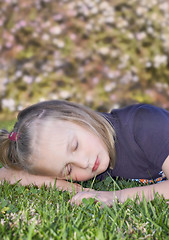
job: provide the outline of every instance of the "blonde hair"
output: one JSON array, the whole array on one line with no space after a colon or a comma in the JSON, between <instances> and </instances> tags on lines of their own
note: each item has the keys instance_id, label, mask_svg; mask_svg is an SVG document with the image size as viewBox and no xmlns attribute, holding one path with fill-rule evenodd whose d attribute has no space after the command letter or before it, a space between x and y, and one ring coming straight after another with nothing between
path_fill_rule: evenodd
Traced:
<instances>
[{"instance_id":1,"label":"blonde hair","mask_svg":"<svg viewBox=\"0 0 169 240\"><path fill-rule=\"evenodd\" d=\"M19 135L19 139L15 141L11 141L8 137L10 133L6 130L0 130L0 162L6 167L21 169L24 169L31 172L31 166L29 160L33 151L31 142L33 138L33 127L37 121L44 121L49 118L54 119L70 121L80 125L86 128L101 138L107 148L110 158L110 164L113 168L115 164L115 145L114 141L115 137L115 132L111 125L107 121L100 113L96 112L89 108L85 106L78 104L66 101L52 100L54 101L46 101L35 104L25 109L18 114L17 121L14 127L13 132L15 132Z\"/></svg>"}]
</instances>

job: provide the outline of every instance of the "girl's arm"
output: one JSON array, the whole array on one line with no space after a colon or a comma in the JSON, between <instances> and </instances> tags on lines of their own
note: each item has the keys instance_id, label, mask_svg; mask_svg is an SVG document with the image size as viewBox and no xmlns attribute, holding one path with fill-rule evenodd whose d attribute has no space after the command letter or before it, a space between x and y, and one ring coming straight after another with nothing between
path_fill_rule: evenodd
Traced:
<instances>
[{"instance_id":1,"label":"girl's arm","mask_svg":"<svg viewBox=\"0 0 169 240\"><path fill-rule=\"evenodd\" d=\"M110 206L112 205L114 200L117 199L121 202L125 202L128 198L133 199L135 199L137 195L142 202L143 196L144 196L146 200L153 200L154 198L154 194L157 193L160 195L163 195L165 199L169 199L169 180L167 180L166 181L159 183L145 186L130 188L125 189L116 191L99 191L85 192L87 191L77 193L71 200L72 201L69 202L78 204L81 203L82 199L85 198L94 198L98 201L102 202L107 205ZM164 162L162 169L165 174L165 176L169 179L169 155Z\"/></svg>"},{"instance_id":2,"label":"girl's arm","mask_svg":"<svg viewBox=\"0 0 169 240\"><path fill-rule=\"evenodd\" d=\"M73 205L74 203L78 205L82 202L83 197L84 198L95 198L97 202L98 201L109 206L112 206L114 201L117 199L121 202L125 202L128 198L133 199L135 199L137 195L142 202L143 198L144 195L146 200L153 200L154 196L154 193L158 193L157 192L161 195L162 195L167 199L169 199L169 180L166 180L166 181L159 183L151 185L139 187L129 188L121 190L115 191L91 191L89 192L85 191L77 193L70 201Z\"/></svg>"},{"instance_id":3,"label":"girl's arm","mask_svg":"<svg viewBox=\"0 0 169 240\"><path fill-rule=\"evenodd\" d=\"M154 194L157 193L160 195L163 195L165 199L169 199L169 180L166 180L166 181L159 183L145 186L139 187L129 188L118 191L117 192L117 196L121 202L123 202L129 198L133 199L138 195L140 200L142 200L144 195L146 200L153 200L154 198Z\"/></svg>"},{"instance_id":4,"label":"girl's arm","mask_svg":"<svg viewBox=\"0 0 169 240\"><path fill-rule=\"evenodd\" d=\"M154 197L154 193L159 193L157 194L162 195L165 197L163 198L169 199L169 181L168 179L165 181L160 183L147 186L139 187L128 189L121 190L121 199L122 201L126 200L126 197L135 197L135 196L137 193L142 200L143 192L145 197L148 200L152 200ZM165 176L169 179L169 156L168 156L164 162L162 166L162 169L165 174Z\"/></svg>"},{"instance_id":5,"label":"girl's arm","mask_svg":"<svg viewBox=\"0 0 169 240\"><path fill-rule=\"evenodd\" d=\"M40 187L44 184L49 187L51 185L53 187L56 181L56 187L60 190L64 190L72 192L73 191L77 192L82 191L82 186L78 184L74 183L71 183L65 180L57 180L53 177L47 176L34 175L27 172L23 170L18 170L2 167L4 168L0 168L0 182L4 181L5 180L12 184L16 183L18 180L21 185L26 185L33 184Z\"/></svg>"}]
</instances>

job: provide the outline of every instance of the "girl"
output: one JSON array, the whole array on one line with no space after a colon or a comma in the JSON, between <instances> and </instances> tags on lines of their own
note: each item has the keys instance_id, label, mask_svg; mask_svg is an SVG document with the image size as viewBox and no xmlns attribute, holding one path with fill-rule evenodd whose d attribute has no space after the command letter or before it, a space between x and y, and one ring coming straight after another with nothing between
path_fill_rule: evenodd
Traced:
<instances>
[{"instance_id":1,"label":"girl","mask_svg":"<svg viewBox=\"0 0 169 240\"><path fill-rule=\"evenodd\" d=\"M169 112L163 109L147 104L139 104L133 105L117 110L113 110L109 113L98 113L84 106L69 102L63 101L46 101L31 106L20 112L18 116L18 120L15 125L13 130L10 134L5 130L0 130L0 161L4 167L0 169L0 176L1 180L5 179L13 183L21 179L20 183L24 185L32 183L38 185L54 183L56 178L56 186L61 189L71 191L72 185L68 180L81 181L85 181L96 176L102 181L108 173L113 177L118 176L127 179L135 179L144 182L153 182L169 178ZM128 198L134 198L138 195L142 199L143 193L147 200L152 200L156 192L163 195L165 198L169 198L169 179L156 184L120 190L115 192L109 191L97 191L85 189L81 192L81 186L74 183L74 186L77 193L70 201L79 204L83 198L95 198L99 201L111 206L116 198L122 203Z\"/></svg>"}]
</instances>

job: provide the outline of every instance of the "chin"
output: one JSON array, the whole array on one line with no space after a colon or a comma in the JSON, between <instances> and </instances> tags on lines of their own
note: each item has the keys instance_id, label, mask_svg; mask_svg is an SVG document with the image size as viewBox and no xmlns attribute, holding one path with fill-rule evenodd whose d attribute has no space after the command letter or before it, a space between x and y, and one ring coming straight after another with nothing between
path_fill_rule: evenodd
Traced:
<instances>
[{"instance_id":1,"label":"chin","mask_svg":"<svg viewBox=\"0 0 169 240\"><path fill-rule=\"evenodd\" d=\"M109 161L106 161L102 169L104 170L102 172L106 171L108 169L109 165Z\"/></svg>"}]
</instances>

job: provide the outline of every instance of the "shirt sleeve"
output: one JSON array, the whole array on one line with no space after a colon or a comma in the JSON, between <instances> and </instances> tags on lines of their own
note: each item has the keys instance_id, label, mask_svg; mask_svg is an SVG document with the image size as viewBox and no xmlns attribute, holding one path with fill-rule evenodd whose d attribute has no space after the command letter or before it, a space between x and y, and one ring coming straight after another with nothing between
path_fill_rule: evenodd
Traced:
<instances>
[{"instance_id":1,"label":"shirt sleeve","mask_svg":"<svg viewBox=\"0 0 169 240\"><path fill-rule=\"evenodd\" d=\"M134 134L135 140L141 149L144 153L147 159L152 165L152 167L157 168L161 168L163 163L169 154L169 112L161 108L156 107L151 105L145 105L147 104L140 106L137 111L134 120Z\"/></svg>"}]
</instances>

